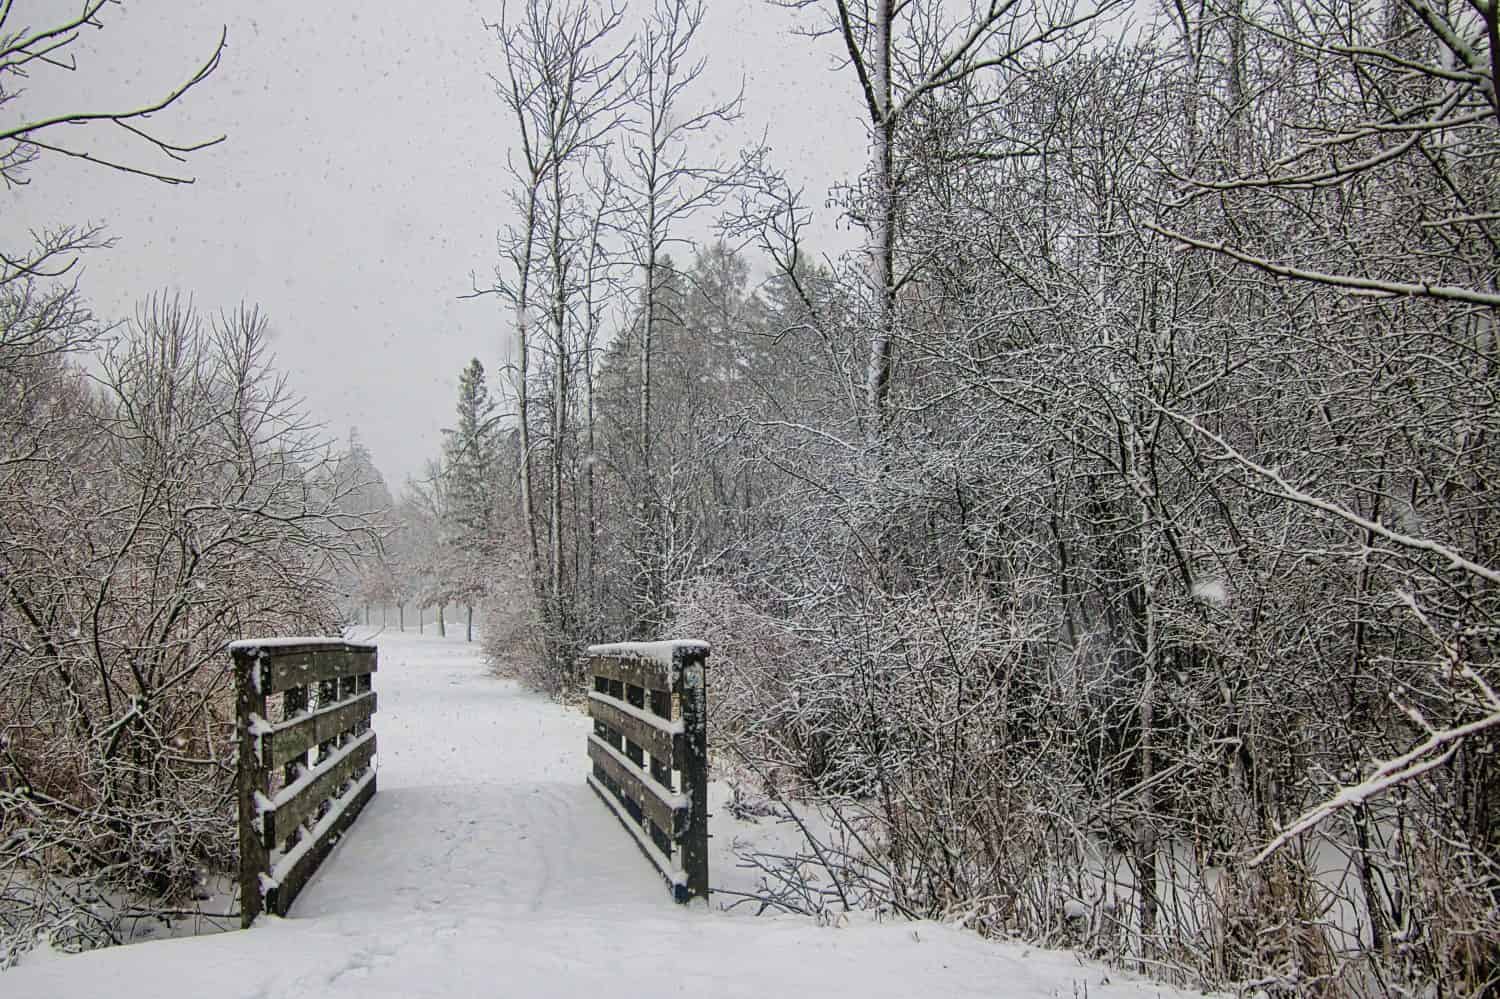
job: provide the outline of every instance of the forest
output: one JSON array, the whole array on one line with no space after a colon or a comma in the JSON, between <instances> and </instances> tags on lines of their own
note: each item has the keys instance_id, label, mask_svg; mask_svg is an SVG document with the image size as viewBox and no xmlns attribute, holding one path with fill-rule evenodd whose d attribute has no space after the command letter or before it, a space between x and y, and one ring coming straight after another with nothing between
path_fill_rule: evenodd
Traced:
<instances>
[{"instance_id":1,"label":"forest","mask_svg":"<svg viewBox=\"0 0 1500 999\"><path fill-rule=\"evenodd\" d=\"M700 102L702 4L683 0L620 7L577 0L508 0L485 26L497 51L496 109L515 139L504 184L514 210L470 293L502 317L495 354L464 369L441 453L393 498L363 443L320 440L261 359L260 318L247 310L204 320L178 299L152 298L122 336L109 336L44 266L98 235L69 229L6 256L0 275L0 507L5 598L0 619L0 930L9 948L47 922L77 925L81 889L178 899L231 848L222 676L207 668L225 637L383 615L386 626L412 628L425 606L463 606L496 669L560 698L578 696L582 648L606 640L700 637L710 642L710 744L742 807L804 817L805 851L745 858L765 872L760 905L824 917L854 908L956 921L983 934L1067 947L1176 983L1271 996L1480 996L1500 991L1499 528L1500 364L1500 13L1488 0L1102 0L782 0L811 36L835 40L869 136L868 163L827 205L807 203L771 150L739 135L740 101ZM859 234L859 249L834 256L809 243L813 217L831 211ZM0 167L15 172L48 149L41 138L0 130ZM8 37L0 4L0 81L40 42Z\"/></svg>"}]
</instances>

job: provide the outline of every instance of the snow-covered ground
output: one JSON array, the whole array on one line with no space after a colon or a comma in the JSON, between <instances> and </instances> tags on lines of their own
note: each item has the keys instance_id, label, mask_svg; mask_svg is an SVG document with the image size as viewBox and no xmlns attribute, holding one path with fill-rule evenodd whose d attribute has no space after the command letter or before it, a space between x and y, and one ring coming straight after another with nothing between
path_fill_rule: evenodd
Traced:
<instances>
[{"instance_id":1,"label":"snow-covered ground","mask_svg":"<svg viewBox=\"0 0 1500 999\"><path fill-rule=\"evenodd\" d=\"M458 639L388 633L379 635L379 793L299 899L290 919L262 918L251 931L144 943L74 956L34 954L0 977L0 995L13 999L120 999L529 996L548 997L693 995L711 997L797 995L879 997L1155 997L1169 999L1190 995L1081 961L1071 954L989 941L943 924L860 921L824 928L804 918L677 906L628 835L585 784L587 718L487 675L474 647ZM721 809L713 821L717 885L735 877L725 860L731 839L747 830Z\"/></svg>"}]
</instances>

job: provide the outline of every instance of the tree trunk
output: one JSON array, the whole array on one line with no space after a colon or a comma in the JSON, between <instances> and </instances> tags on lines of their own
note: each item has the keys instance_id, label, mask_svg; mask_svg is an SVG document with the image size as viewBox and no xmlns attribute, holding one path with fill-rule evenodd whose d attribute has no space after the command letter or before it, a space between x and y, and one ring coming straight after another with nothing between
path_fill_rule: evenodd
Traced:
<instances>
[{"instance_id":1,"label":"tree trunk","mask_svg":"<svg viewBox=\"0 0 1500 999\"><path fill-rule=\"evenodd\" d=\"M1134 845L1139 897L1139 911L1142 957L1153 956L1152 938L1155 934L1160 903L1157 881L1158 839L1155 800L1155 707L1157 679L1157 650L1155 636L1155 573L1150 544L1152 513L1146 500L1145 483L1137 483L1139 514L1137 529L1139 607L1135 613L1141 669L1141 683L1138 706L1139 736L1139 780L1136 804L1138 808ZM1126 430L1130 437L1130 466L1127 475L1140 476L1140 454L1136 447L1134 420Z\"/></svg>"},{"instance_id":2,"label":"tree trunk","mask_svg":"<svg viewBox=\"0 0 1500 999\"><path fill-rule=\"evenodd\" d=\"M656 252L654 200L648 206L646 259L643 266L644 274L642 321L638 358L639 375L638 418L638 444L642 465L642 474L649 482L651 466L651 368L655 313L657 256Z\"/></svg>"},{"instance_id":3,"label":"tree trunk","mask_svg":"<svg viewBox=\"0 0 1500 999\"><path fill-rule=\"evenodd\" d=\"M866 378L867 432L871 441L877 445L885 438L886 402L889 393L895 309L894 260L896 201L894 170L894 144L896 125L892 103L892 27L894 0L880 0L876 6L874 48L871 83L877 103L872 129L871 171L872 175L869 257L871 291L876 307Z\"/></svg>"},{"instance_id":4,"label":"tree trunk","mask_svg":"<svg viewBox=\"0 0 1500 999\"><path fill-rule=\"evenodd\" d=\"M445 612L445 604L440 602L437 606L437 623L440 637L446 637Z\"/></svg>"},{"instance_id":5,"label":"tree trunk","mask_svg":"<svg viewBox=\"0 0 1500 999\"><path fill-rule=\"evenodd\" d=\"M1236 2L1228 20L1229 40L1227 66L1227 84L1229 103L1231 173L1237 174L1248 166L1246 159L1248 144L1248 112L1245 83L1246 43L1246 29L1242 2Z\"/></svg>"},{"instance_id":6,"label":"tree trunk","mask_svg":"<svg viewBox=\"0 0 1500 999\"><path fill-rule=\"evenodd\" d=\"M517 304L517 411L520 452L519 469L522 514L528 545L529 566L532 585L539 588L541 573L536 516L535 495L531 461L532 445L529 420L529 302L531 268L536 222L536 192L534 187L527 201L525 224L525 245L518 283Z\"/></svg>"},{"instance_id":7,"label":"tree trunk","mask_svg":"<svg viewBox=\"0 0 1500 999\"><path fill-rule=\"evenodd\" d=\"M586 591L589 607L595 609L591 612L596 614L599 603L596 584L595 561L598 548L598 532L599 520L595 490L595 472L596 426L595 401L592 368L593 324L591 303L590 338L585 345L584 383L587 456L584 465L584 482L587 525Z\"/></svg>"},{"instance_id":8,"label":"tree trunk","mask_svg":"<svg viewBox=\"0 0 1500 999\"><path fill-rule=\"evenodd\" d=\"M555 364L552 432L554 440L550 465L549 592L555 623L560 633L564 628L564 595L563 591L564 569L563 553L564 475L564 442L567 429L566 409L567 393L566 353ZM566 332L559 328L559 346ZM556 321L563 321L560 315Z\"/></svg>"},{"instance_id":9,"label":"tree trunk","mask_svg":"<svg viewBox=\"0 0 1500 999\"><path fill-rule=\"evenodd\" d=\"M473 642L473 607L471 603L466 606L466 642Z\"/></svg>"},{"instance_id":10,"label":"tree trunk","mask_svg":"<svg viewBox=\"0 0 1500 999\"><path fill-rule=\"evenodd\" d=\"M564 592L563 523L564 503L563 499L565 447L567 430L568 380L571 358L567 340L567 275L569 260L564 252L561 175L561 165L554 161L552 168L552 229L550 247L553 286L550 323L555 355L553 368L552 437L550 468L548 596L552 620L553 659L560 661L560 643L565 641L568 626Z\"/></svg>"},{"instance_id":11,"label":"tree trunk","mask_svg":"<svg viewBox=\"0 0 1500 999\"><path fill-rule=\"evenodd\" d=\"M656 615L657 571L653 548L656 533L653 529L655 518L655 493L656 483L652 461L651 392L651 375L656 304L657 260L655 208L655 191L649 187L645 238L647 243L644 267L644 293L642 325L639 347L638 445L641 463L639 481L636 491L638 526L637 555L639 563L638 615L644 628L649 628ZM654 185L654 176L648 179L648 185Z\"/></svg>"}]
</instances>

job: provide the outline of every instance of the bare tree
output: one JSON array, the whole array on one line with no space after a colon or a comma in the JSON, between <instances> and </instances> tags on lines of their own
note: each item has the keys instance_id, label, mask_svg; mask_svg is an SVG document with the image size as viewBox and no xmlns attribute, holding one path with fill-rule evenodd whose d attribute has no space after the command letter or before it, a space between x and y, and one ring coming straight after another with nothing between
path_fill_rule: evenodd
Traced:
<instances>
[{"instance_id":1,"label":"bare tree","mask_svg":"<svg viewBox=\"0 0 1500 999\"><path fill-rule=\"evenodd\" d=\"M7 961L47 930L69 947L118 942L126 913L187 910L208 873L227 870L233 856L233 691L221 659L225 638L281 631L338 628L338 570L374 538L366 519L349 513L335 457L268 363L265 319L248 309L204 322L184 303L160 297L143 306L124 338L99 358L97 380L55 381L47 404L68 416L50 427L60 438L48 460L4 481L0 536L4 536L0 706L0 797L7 815L0 912Z\"/></svg>"},{"instance_id":2,"label":"bare tree","mask_svg":"<svg viewBox=\"0 0 1500 999\"><path fill-rule=\"evenodd\" d=\"M798 10L813 8L823 13L824 25L812 30L815 35L835 35L843 44L849 69L856 77L871 138L865 200L854 212L867 231L868 292L872 306L867 364L863 380L868 434L877 442L884 431L891 376L898 293L921 269L916 261L902 259L899 226L903 172L897 158L903 131L921 103L969 83L982 74L1015 72L1031 52L1068 40L1079 28L1121 6L1114 0L1076 9L1070 3L1025 5L1018 0L987 0L971 3L967 16L946 20L943 3L884 0L774 0L778 5Z\"/></svg>"},{"instance_id":3,"label":"bare tree","mask_svg":"<svg viewBox=\"0 0 1500 999\"><path fill-rule=\"evenodd\" d=\"M174 184L192 183L175 169L193 153L223 141L223 137L187 142L168 139L152 124L152 116L168 109L210 76L218 66L226 44L223 33L207 58L188 78L161 97L142 104L120 108L78 108L30 118L18 104L19 120L0 121L0 182L7 188L28 183L28 172L45 154L75 158L98 166ZM119 0L84 0L74 6L78 12L42 26L18 25L14 2L0 2L0 110L23 100L19 81L78 68L73 50L84 31L105 29L105 13ZM0 250L0 285L23 278L56 276L68 270L79 252L102 245L105 236L98 226L64 226L38 234L33 247ZM174 164L165 169L131 157L91 151L64 138L81 132L85 134L105 131Z\"/></svg>"},{"instance_id":4,"label":"bare tree","mask_svg":"<svg viewBox=\"0 0 1500 999\"><path fill-rule=\"evenodd\" d=\"M637 345L638 437L640 478L637 486L640 528L640 627L649 632L662 624L665 582L660 566L652 564L651 553L659 548L652 442L656 429L652 420L653 339L661 308L659 264L668 247L680 240L679 231L695 214L719 204L739 178L738 166L702 158L692 142L712 129L738 121L742 98L695 105L693 91L707 63L692 51L705 12L701 0L655 0L635 43L634 60L636 114L624 156L626 167L622 188L630 203L630 221L623 229L641 281Z\"/></svg>"},{"instance_id":5,"label":"bare tree","mask_svg":"<svg viewBox=\"0 0 1500 999\"><path fill-rule=\"evenodd\" d=\"M501 22L489 26L500 40L507 73L495 85L515 121L521 153L512 168L522 220L506 239L507 268L493 289L513 305L516 315L517 361L513 370L520 441L521 506L532 562L532 578L539 593L546 593L547 626L556 643L566 631L569 599L565 589L564 467L567 460L573 375L578 353L573 347L580 265L590 279L578 231L580 187L578 173L622 118L627 62L624 50L610 48L624 15L619 7L596 11L586 3L554 4L531 0L514 12L508 4ZM538 324L545 333L550 360L547 556L544 563L540 549L533 455L537 445L531 424L531 373L532 331Z\"/></svg>"}]
</instances>

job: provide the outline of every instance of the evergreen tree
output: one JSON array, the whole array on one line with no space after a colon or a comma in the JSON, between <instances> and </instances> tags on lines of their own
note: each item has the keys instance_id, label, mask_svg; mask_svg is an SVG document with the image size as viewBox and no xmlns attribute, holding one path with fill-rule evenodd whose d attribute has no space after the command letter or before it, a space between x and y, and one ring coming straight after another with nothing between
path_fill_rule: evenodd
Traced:
<instances>
[{"instance_id":1,"label":"evergreen tree","mask_svg":"<svg viewBox=\"0 0 1500 999\"><path fill-rule=\"evenodd\" d=\"M482 549L494 534L495 490L499 461L499 418L495 411L496 405L488 390L483 365L473 358L460 375L456 427L444 429L444 441L442 474L446 493L450 540L465 549Z\"/></svg>"},{"instance_id":2,"label":"evergreen tree","mask_svg":"<svg viewBox=\"0 0 1500 999\"><path fill-rule=\"evenodd\" d=\"M478 359L472 359L460 375L456 427L444 429L443 458L438 481L443 499L441 522L445 594L466 606L468 639L472 640L472 606L485 592L488 557L498 531L496 502L500 460L499 416L486 384L484 368Z\"/></svg>"}]
</instances>

